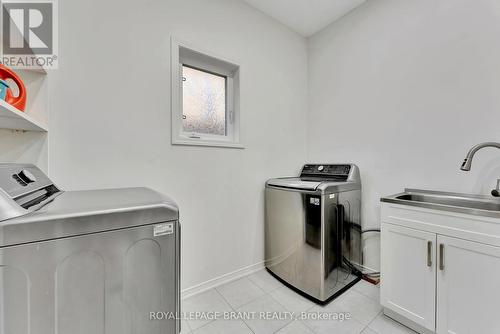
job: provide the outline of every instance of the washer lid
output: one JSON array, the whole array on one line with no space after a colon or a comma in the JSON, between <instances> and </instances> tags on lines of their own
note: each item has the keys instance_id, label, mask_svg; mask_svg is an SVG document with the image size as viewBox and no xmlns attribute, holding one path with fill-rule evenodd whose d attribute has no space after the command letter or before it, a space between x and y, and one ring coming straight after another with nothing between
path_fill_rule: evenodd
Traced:
<instances>
[{"instance_id":1,"label":"washer lid","mask_svg":"<svg viewBox=\"0 0 500 334\"><path fill-rule=\"evenodd\" d=\"M270 179L266 183L266 187L273 187L302 191L320 191L323 193L333 193L361 189L361 185L359 171L358 167L354 164L307 164L303 166L300 177L291 177Z\"/></svg>"},{"instance_id":2,"label":"washer lid","mask_svg":"<svg viewBox=\"0 0 500 334\"><path fill-rule=\"evenodd\" d=\"M337 193L346 191L357 190L361 190L361 184L358 182L353 182L349 181L347 182L325 181L326 180L318 181L314 181L309 179L299 178L278 178L276 179L271 179L266 182L266 187L275 188L279 188L284 190L309 191L316 191L325 194Z\"/></svg>"},{"instance_id":3,"label":"washer lid","mask_svg":"<svg viewBox=\"0 0 500 334\"><path fill-rule=\"evenodd\" d=\"M322 181L318 180L306 180L296 177L291 178L278 178L269 180L267 183L268 186L271 186L283 188L287 188L301 190L314 191L321 185Z\"/></svg>"},{"instance_id":4,"label":"washer lid","mask_svg":"<svg viewBox=\"0 0 500 334\"><path fill-rule=\"evenodd\" d=\"M29 243L68 237L135 227L178 220L179 215L177 206L171 199L155 191L145 188L124 188L122 189L92 190L86 191L72 191L64 192L47 204L39 209L26 215L0 222L0 247Z\"/></svg>"}]
</instances>

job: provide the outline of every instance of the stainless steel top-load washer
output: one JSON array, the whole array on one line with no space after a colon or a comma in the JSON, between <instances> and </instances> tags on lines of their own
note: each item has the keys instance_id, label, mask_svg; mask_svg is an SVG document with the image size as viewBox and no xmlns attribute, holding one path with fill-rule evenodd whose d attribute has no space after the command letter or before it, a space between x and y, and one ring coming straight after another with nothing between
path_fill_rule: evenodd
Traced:
<instances>
[{"instance_id":1,"label":"stainless steel top-load washer","mask_svg":"<svg viewBox=\"0 0 500 334\"><path fill-rule=\"evenodd\" d=\"M265 247L266 267L270 273L290 287L319 303L326 303L340 294L360 280L359 269L362 261L361 246L361 222L360 218L361 202L361 184L358 166L351 164L338 164L322 165L308 164L303 167L299 177L280 178L268 180L266 184L265 235Z\"/></svg>"},{"instance_id":2,"label":"stainless steel top-load washer","mask_svg":"<svg viewBox=\"0 0 500 334\"><path fill-rule=\"evenodd\" d=\"M119 334L132 333L155 334L176 334L180 332L180 323L175 313L180 311L179 253L180 231L177 206L172 200L154 191L144 188L62 192L42 171L32 165L0 164L0 334ZM153 320L150 312L165 312L167 320Z\"/></svg>"}]
</instances>

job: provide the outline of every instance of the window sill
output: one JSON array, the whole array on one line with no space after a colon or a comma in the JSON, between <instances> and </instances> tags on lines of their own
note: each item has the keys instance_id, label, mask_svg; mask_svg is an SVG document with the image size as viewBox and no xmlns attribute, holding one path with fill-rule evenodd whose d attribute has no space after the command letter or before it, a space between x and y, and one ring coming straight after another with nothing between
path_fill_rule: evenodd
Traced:
<instances>
[{"instance_id":1,"label":"window sill","mask_svg":"<svg viewBox=\"0 0 500 334\"><path fill-rule=\"evenodd\" d=\"M230 142L211 140L186 139L185 139L173 139L172 141L172 145L195 146L215 147L220 148L225 148L244 149L245 147L240 143Z\"/></svg>"}]
</instances>

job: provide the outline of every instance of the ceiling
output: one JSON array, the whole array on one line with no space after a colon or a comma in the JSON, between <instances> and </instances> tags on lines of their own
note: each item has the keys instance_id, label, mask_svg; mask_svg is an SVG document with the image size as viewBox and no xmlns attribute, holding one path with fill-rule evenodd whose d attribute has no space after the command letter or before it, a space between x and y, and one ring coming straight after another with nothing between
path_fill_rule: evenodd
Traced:
<instances>
[{"instance_id":1,"label":"ceiling","mask_svg":"<svg viewBox=\"0 0 500 334\"><path fill-rule=\"evenodd\" d=\"M308 37L319 31L360 5L367 0L244 0L245 2L270 16L302 35Z\"/></svg>"}]
</instances>

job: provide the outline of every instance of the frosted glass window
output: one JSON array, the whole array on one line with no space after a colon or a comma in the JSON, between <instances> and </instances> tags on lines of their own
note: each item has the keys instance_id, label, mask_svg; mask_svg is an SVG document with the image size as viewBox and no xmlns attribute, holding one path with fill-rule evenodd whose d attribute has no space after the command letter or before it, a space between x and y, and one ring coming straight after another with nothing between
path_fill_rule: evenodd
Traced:
<instances>
[{"instance_id":1,"label":"frosted glass window","mask_svg":"<svg viewBox=\"0 0 500 334\"><path fill-rule=\"evenodd\" d=\"M226 125L226 77L189 67L184 65L182 69L183 91L182 89L183 108L182 123L183 131L190 133L195 133L225 136L227 132Z\"/></svg>"},{"instance_id":2,"label":"frosted glass window","mask_svg":"<svg viewBox=\"0 0 500 334\"><path fill-rule=\"evenodd\" d=\"M240 66L234 63L208 54L204 51L197 50L183 45L174 39L171 40L171 79L172 145L180 145L233 148L244 148L240 140L240 122L241 118L240 109Z\"/></svg>"}]
</instances>

